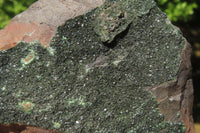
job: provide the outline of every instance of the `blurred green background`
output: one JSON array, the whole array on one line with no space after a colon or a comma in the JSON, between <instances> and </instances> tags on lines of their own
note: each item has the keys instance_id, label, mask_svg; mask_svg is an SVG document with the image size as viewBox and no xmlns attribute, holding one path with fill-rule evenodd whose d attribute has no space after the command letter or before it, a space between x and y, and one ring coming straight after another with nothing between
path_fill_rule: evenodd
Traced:
<instances>
[{"instance_id":1,"label":"blurred green background","mask_svg":"<svg viewBox=\"0 0 200 133\"><path fill-rule=\"evenodd\" d=\"M194 16L194 12L196 8L197 10L198 6L197 1L193 0L156 0L161 9L167 13L167 15L171 21L176 22L186 22L191 21Z\"/></svg>"},{"instance_id":2,"label":"blurred green background","mask_svg":"<svg viewBox=\"0 0 200 133\"><path fill-rule=\"evenodd\" d=\"M23 11L27 9L27 7L37 0L0 0L0 29L6 26L11 18Z\"/></svg>"},{"instance_id":3,"label":"blurred green background","mask_svg":"<svg viewBox=\"0 0 200 133\"><path fill-rule=\"evenodd\" d=\"M192 45L193 47L192 66L193 64L193 74L194 94L194 104L193 113L194 121L200 123L200 96L199 98L200 90L200 38L200 0L154 0L156 1L158 6L164 11L172 22L182 30L183 34ZM10 19L14 17L14 16L27 9L33 2L38 1L36 0L0 0L0 29L4 28L8 23Z\"/></svg>"}]
</instances>

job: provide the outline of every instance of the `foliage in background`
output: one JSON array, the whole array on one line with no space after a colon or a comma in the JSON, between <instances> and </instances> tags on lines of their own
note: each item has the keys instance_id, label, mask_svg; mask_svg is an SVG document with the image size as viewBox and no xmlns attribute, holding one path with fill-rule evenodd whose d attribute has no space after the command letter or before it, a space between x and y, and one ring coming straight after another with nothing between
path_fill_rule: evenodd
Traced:
<instances>
[{"instance_id":1,"label":"foliage in background","mask_svg":"<svg viewBox=\"0 0 200 133\"><path fill-rule=\"evenodd\" d=\"M194 10L198 8L197 2L196 2L193 0L157 0L158 4L162 10L163 9L167 14L167 15L171 21L175 22L179 21L180 22L187 22L192 19L192 17L194 14Z\"/></svg>"},{"instance_id":2,"label":"foliage in background","mask_svg":"<svg viewBox=\"0 0 200 133\"><path fill-rule=\"evenodd\" d=\"M0 0L0 29L4 27L6 24L7 26L7 24L11 18L23 11L30 5L34 2L38 0Z\"/></svg>"}]
</instances>

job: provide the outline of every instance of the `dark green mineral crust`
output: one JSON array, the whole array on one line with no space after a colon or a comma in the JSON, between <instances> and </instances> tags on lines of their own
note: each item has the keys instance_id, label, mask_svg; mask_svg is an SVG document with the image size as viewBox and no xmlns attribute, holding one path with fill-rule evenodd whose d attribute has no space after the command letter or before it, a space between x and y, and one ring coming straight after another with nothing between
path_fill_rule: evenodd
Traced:
<instances>
[{"instance_id":1,"label":"dark green mineral crust","mask_svg":"<svg viewBox=\"0 0 200 133\"><path fill-rule=\"evenodd\" d=\"M151 8L155 6L155 3L151 0L118 0L114 1L112 0L108 0L102 6L98 8L95 12L97 16L95 20L95 27L94 29L97 35L98 34L100 37L102 42L104 42L111 43L116 36L120 33L126 30L128 26L132 23L132 25L136 24L137 22L138 17L142 16L143 14L147 14Z\"/></svg>"},{"instance_id":2,"label":"dark green mineral crust","mask_svg":"<svg viewBox=\"0 0 200 133\"><path fill-rule=\"evenodd\" d=\"M177 73L180 63L180 54L184 46L185 41L179 31L173 28L164 14L157 8L152 0L145 1L141 0L118 0L114 1L108 1L101 7L91 11L86 14L67 21L63 26L59 27L57 33L53 39L49 48L44 48L37 44L31 45L21 42L15 47L6 51L0 51L0 123L16 123L16 122L48 128L68 133L146 133L150 132L155 133L161 132L172 133L180 133L184 132L184 127L181 123L165 122L164 117L159 111L157 101L149 91L145 88L149 86L154 86L176 79ZM114 18L115 22L111 24L104 24L110 22L109 17ZM101 18L101 14L106 15L106 19ZM102 26L108 26L106 31ZM114 25L114 32L110 31ZM95 22L100 22L99 26Z\"/></svg>"}]
</instances>

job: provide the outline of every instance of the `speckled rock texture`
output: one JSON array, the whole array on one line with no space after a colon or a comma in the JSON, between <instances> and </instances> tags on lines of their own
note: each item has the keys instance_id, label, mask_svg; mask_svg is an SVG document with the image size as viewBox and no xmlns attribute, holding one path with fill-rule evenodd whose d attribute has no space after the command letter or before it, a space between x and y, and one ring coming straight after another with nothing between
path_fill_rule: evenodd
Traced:
<instances>
[{"instance_id":1,"label":"speckled rock texture","mask_svg":"<svg viewBox=\"0 0 200 133\"><path fill-rule=\"evenodd\" d=\"M29 42L38 41L44 46L48 47L52 37L53 37L56 32L58 26L60 26L65 23L65 21L76 16L81 15L90 10L101 5L106 0L39 0L33 4L24 12L14 17L4 29L0 30L0 50L5 50L11 48L16 45L19 41Z\"/></svg>"},{"instance_id":2,"label":"speckled rock texture","mask_svg":"<svg viewBox=\"0 0 200 133\"><path fill-rule=\"evenodd\" d=\"M194 133L192 115L193 89L191 77L191 65L190 61L191 47L184 38L178 28L174 27L170 22L164 13L161 12L153 0L110 0L106 0L104 4L80 16L70 19L58 28L48 47L42 47L40 43L34 42L29 43L21 42L14 47L8 50L4 50L0 52L0 123L4 124L11 123L20 123L68 133L77 133L81 132L86 133L106 133L110 132L129 133L143 133L147 132L160 133Z\"/></svg>"}]
</instances>

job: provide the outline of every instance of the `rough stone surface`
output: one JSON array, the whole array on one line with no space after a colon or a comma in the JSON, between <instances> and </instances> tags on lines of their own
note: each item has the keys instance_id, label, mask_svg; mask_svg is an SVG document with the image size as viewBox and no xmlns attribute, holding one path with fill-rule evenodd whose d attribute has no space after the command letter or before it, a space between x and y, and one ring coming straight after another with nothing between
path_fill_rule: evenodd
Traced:
<instances>
[{"instance_id":1,"label":"rough stone surface","mask_svg":"<svg viewBox=\"0 0 200 133\"><path fill-rule=\"evenodd\" d=\"M16 46L8 50L1 51L0 56L0 122L4 124L17 122L29 125L38 126L44 128L54 129L58 131L75 133L80 132L128 132L132 133L145 132L163 133L170 132L190 133L194 132L192 122L191 111L193 96L191 76L191 65L190 61L191 47L182 36L180 31L170 23L165 14L160 11L152 0L145 2L142 0L135 0L132 7L125 9L129 4L130 0L114 0L116 1L107 0L103 5L85 14L66 21L62 26L58 27L57 32L51 42L49 47L42 47L39 43L35 42L29 43L21 42ZM115 18L111 22L109 18ZM133 16L129 15L133 12Z\"/></svg>"},{"instance_id":2,"label":"rough stone surface","mask_svg":"<svg viewBox=\"0 0 200 133\"><path fill-rule=\"evenodd\" d=\"M138 17L149 12L149 11L155 4L153 1L149 0L148 0L137 2L130 0L125 1L127 2L122 1L114 2L107 2L100 8L96 11L98 15L96 19L95 26L95 28L96 34L100 35L101 41L104 42L111 43L117 34L118 34L126 30L130 23L135 24L136 24Z\"/></svg>"},{"instance_id":3,"label":"rough stone surface","mask_svg":"<svg viewBox=\"0 0 200 133\"><path fill-rule=\"evenodd\" d=\"M0 30L0 50L5 50L10 48L14 46L19 42L22 41L29 42L38 41L44 46L48 47L51 39L55 33L58 26L61 26L67 20L74 17L85 13L85 12L90 10L102 4L105 0L39 0L33 4L24 12L20 14L13 18L7 26L2 30Z\"/></svg>"}]
</instances>

